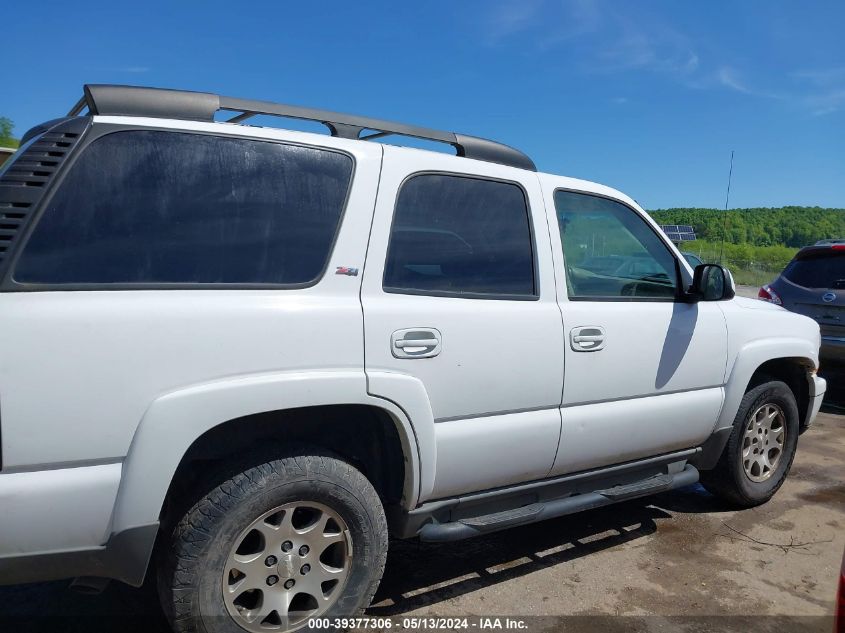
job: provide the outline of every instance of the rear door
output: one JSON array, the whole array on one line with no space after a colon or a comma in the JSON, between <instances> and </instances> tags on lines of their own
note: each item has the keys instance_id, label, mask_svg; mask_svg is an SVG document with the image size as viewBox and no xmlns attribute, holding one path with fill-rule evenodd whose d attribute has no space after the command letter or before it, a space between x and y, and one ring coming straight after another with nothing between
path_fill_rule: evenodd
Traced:
<instances>
[{"instance_id":1,"label":"rear door","mask_svg":"<svg viewBox=\"0 0 845 633\"><path fill-rule=\"evenodd\" d=\"M556 303L550 239L536 174L495 164L386 146L380 185L362 289L365 330L365 362L370 393L401 402L402 396L391 377L399 375L422 382L433 413L437 454L434 487L421 496L443 497L547 476L554 460L560 431L559 407L563 375L563 345L560 312Z\"/></svg>"}]
</instances>

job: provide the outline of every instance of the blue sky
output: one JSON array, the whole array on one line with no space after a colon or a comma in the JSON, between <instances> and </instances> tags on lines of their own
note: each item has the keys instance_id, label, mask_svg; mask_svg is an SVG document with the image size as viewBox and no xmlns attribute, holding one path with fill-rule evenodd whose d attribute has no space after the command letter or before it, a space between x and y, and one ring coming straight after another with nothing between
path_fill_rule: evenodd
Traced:
<instances>
[{"instance_id":1,"label":"blue sky","mask_svg":"<svg viewBox=\"0 0 845 633\"><path fill-rule=\"evenodd\" d=\"M64 114L81 93L82 83L120 83L201 90L351 112L495 138L528 152L542 170L599 181L627 192L647 208L723 205L730 150L736 150L731 207L798 205L845 206L845 2L776 1L710 2L573 0L522 0L518 2L252 2L241 7L230 2L67 2L10 3L4 8L3 75L0 114L14 119L18 135L35 123Z\"/></svg>"}]
</instances>

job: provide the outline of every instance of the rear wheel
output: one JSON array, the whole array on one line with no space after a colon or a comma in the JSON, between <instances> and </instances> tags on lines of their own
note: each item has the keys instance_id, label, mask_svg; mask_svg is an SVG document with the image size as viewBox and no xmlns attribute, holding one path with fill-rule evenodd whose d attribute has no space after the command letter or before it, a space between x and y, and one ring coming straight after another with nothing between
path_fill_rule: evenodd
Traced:
<instances>
[{"instance_id":1,"label":"rear wheel","mask_svg":"<svg viewBox=\"0 0 845 633\"><path fill-rule=\"evenodd\" d=\"M307 455L269 461L245 468L207 493L182 517L170 534L170 548L165 552L159 568L159 589L164 608L176 632L216 633L290 631L304 628L312 617L345 617L357 615L368 605L381 579L387 552L387 528L382 505L370 482L354 467L336 458L322 455Z\"/></svg>"},{"instance_id":2,"label":"rear wheel","mask_svg":"<svg viewBox=\"0 0 845 633\"><path fill-rule=\"evenodd\" d=\"M734 421L732 433L719 461L713 470L701 472L701 481L705 488L733 504L745 507L756 506L769 500L783 483L790 469L796 450L799 431L798 411L795 396L786 384L780 381L770 380L751 389L744 396Z\"/></svg>"}]
</instances>

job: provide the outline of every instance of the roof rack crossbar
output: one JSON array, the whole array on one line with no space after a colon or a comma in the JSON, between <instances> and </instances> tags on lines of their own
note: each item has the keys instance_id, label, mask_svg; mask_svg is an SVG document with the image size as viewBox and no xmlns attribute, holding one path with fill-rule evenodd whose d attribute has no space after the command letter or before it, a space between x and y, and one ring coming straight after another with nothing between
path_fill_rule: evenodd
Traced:
<instances>
[{"instance_id":1,"label":"roof rack crossbar","mask_svg":"<svg viewBox=\"0 0 845 633\"><path fill-rule=\"evenodd\" d=\"M362 141L363 140L371 140L388 136L392 135L392 132L377 132L375 133L360 137Z\"/></svg>"},{"instance_id":2,"label":"roof rack crossbar","mask_svg":"<svg viewBox=\"0 0 845 633\"><path fill-rule=\"evenodd\" d=\"M88 106L88 102L85 93L75 104L68 114L68 116L76 116L80 114L84 108Z\"/></svg>"},{"instance_id":3,"label":"roof rack crossbar","mask_svg":"<svg viewBox=\"0 0 845 633\"><path fill-rule=\"evenodd\" d=\"M250 112L245 112L232 117L225 122L232 123L239 123L248 119L256 115L256 113Z\"/></svg>"},{"instance_id":4,"label":"roof rack crossbar","mask_svg":"<svg viewBox=\"0 0 845 633\"><path fill-rule=\"evenodd\" d=\"M527 155L507 145L486 139L389 121L304 107L221 96L216 94L132 86L84 85L84 95L71 109L69 116L78 116L86 106L90 115L113 115L159 117L207 121L214 121L216 112L220 110L237 113L225 122L238 123L258 115L266 115L314 121L324 124L333 136L358 140L371 140L391 135L411 137L449 144L456 149L457 155L535 171L536 167ZM373 132L362 136L365 130Z\"/></svg>"}]
</instances>

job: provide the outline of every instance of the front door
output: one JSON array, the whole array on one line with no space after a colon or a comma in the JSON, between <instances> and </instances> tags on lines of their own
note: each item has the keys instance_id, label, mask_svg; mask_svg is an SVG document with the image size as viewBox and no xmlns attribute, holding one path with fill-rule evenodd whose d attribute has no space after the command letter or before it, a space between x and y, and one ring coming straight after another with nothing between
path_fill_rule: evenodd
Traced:
<instances>
[{"instance_id":1,"label":"front door","mask_svg":"<svg viewBox=\"0 0 845 633\"><path fill-rule=\"evenodd\" d=\"M562 436L553 474L560 474L609 465L696 446L712 432L722 404L727 352L727 335L724 316L717 302L684 303L678 300L677 253L655 225L631 203L600 194L570 189L572 182L548 178L544 180L547 203L556 223L556 256L562 256L564 274L558 277L565 336L566 377L562 401Z\"/></svg>"},{"instance_id":2,"label":"front door","mask_svg":"<svg viewBox=\"0 0 845 633\"><path fill-rule=\"evenodd\" d=\"M509 167L435 154L386 147L382 174L362 287L365 330L365 363L370 393L402 403L402 394L396 390L396 375L421 381L434 417L436 464L434 483L421 497L437 498L544 477L552 467L560 433L560 401L563 377L563 342L560 313L556 300L548 226L536 175Z\"/></svg>"}]
</instances>

